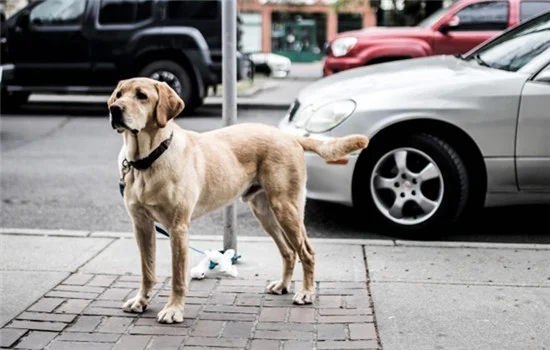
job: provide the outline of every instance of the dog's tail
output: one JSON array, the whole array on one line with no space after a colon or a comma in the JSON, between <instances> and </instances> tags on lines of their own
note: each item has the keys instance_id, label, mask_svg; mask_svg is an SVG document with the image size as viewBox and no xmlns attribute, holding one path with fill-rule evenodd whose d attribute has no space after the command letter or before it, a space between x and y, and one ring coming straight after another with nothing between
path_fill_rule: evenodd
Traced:
<instances>
[{"instance_id":1,"label":"dog's tail","mask_svg":"<svg viewBox=\"0 0 550 350\"><path fill-rule=\"evenodd\" d=\"M358 150L365 149L369 143L369 139L363 135L355 134L323 141L306 137L298 137L297 140L305 151L310 151L315 153L327 160L336 160L348 154Z\"/></svg>"}]
</instances>

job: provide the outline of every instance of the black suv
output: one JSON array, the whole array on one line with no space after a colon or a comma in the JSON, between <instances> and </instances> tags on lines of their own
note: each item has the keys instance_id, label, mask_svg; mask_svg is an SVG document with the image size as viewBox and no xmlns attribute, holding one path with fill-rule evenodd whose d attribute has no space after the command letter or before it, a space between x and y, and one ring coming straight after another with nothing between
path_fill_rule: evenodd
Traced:
<instances>
[{"instance_id":1,"label":"black suv","mask_svg":"<svg viewBox=\"0 0 550 350\"><path fill-rule=\"evenodd\" d=\"M187 112L201 105L207 93L208 87L221 83L221 53L222 37L221 0L36 0L2 23L1 53L2 73L2 107L17 107L26 101L32 92L71 93L110 93L119 80L137 76L144 76L166 82L185 100ZM247 77L248 61L237 51L237 80ZM240 42L240 27L236 36Z\"/></svg>"}]
</instances>

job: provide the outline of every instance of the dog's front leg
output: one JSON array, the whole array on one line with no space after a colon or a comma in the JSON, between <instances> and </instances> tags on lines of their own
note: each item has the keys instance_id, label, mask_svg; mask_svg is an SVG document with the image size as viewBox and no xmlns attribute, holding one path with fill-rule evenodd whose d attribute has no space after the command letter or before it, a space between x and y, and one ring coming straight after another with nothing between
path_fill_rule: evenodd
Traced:
<instances>
[{"instance_id":1,"label":"dog's front leg","mask_svg":"<svg viewBox=\"0 0 550 350\"><path fill-rule=\"evenodd\" d=\"M158 313L158 321L164 323L183 322L183 317L185 300L187 289L186 279L188 260L188 224L180 224L170 230L170 241L172 257L172 268L171 293L168 301L163 310Z\"/></svg>"},{"instance_id":2,"label":"dog's front leg","mask_svg":"<svg viewBox=\"0 0 550 350\"><path fill-rule=\"evenodd\" d=\"M151 296L151 292L156 282L155 273L156 239L153 221L152 221L142 215L133 217L134 223L134 232L140 253L141 259L142 280L140 289L135 297L127 300L123 306L123 310L126 312L131 312L142 313L146 308Z\"/></svg>"}]
</instances>

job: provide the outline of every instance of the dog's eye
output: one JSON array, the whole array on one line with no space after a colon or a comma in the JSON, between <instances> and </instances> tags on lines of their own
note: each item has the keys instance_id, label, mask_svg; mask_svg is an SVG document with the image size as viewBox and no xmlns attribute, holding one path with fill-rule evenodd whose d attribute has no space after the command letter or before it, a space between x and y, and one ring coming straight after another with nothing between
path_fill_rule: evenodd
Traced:
<instances>
[{"instance_id":1,"label":"dog's eye","mask_svg":"<svg viewBox=\"0 0 550 350\"><path fill-rule=\"evenodd\" d=\"M143 100L147 99L147 95L146 95L142 92L138 91L137 93L136 91L136 97L141 100Z\"/></svg>"},{"instance_id":2,"label":"dog's eye","mask_svg":"<svg viewBox=\"0 0 550 350\"><path fill-rule=\"evenodd\" d=\"M116 98L120 98L122 94L121 93L119 90L116 95Z\"/></svg>"}]
</instances>

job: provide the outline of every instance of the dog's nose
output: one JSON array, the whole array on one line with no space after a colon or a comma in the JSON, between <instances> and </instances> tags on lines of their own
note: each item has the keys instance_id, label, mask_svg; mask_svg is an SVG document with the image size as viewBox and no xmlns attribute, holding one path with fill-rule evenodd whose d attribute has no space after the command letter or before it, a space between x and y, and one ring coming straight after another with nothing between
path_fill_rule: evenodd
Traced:
<instances>
[{"instance_id":1,"label":"dog's nose","mask_svg":"<svg viewBox=\"0 0 550 350\"><path fill-rule=\"evenodd\" d=\"M122 118L123 111L122 107L121 107L117 105L111 105L109 109L113 120L121 120Z\"/></svg>"}]
</instances>

